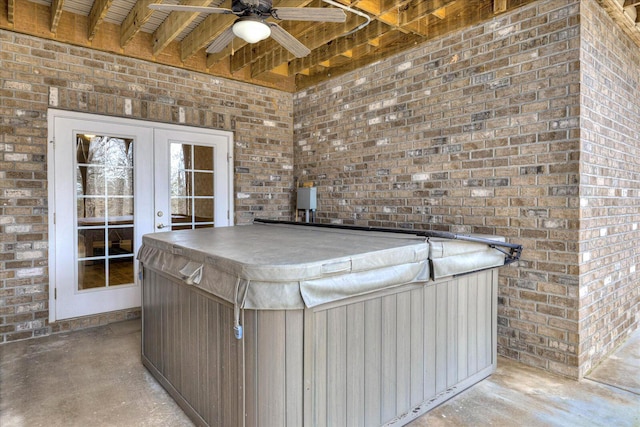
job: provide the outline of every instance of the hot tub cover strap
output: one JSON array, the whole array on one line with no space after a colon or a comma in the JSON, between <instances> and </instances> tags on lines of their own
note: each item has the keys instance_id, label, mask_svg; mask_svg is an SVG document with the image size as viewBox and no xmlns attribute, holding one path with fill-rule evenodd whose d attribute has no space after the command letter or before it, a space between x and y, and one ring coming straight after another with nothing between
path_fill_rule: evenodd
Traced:
<instances>
[{"instance_id":1,"label":"hot tub cover strap","mask_svg":"<svg viewBox=\"0 0 640 427\"><path fill-rule=\"evenodd\" d=\"M200 283L202 279L202 274L203 266L201 263L193 262L188 262L185 266L179 270L180 278L186 283L192 285L196 285Z\"/></svg>"}]
</instances>

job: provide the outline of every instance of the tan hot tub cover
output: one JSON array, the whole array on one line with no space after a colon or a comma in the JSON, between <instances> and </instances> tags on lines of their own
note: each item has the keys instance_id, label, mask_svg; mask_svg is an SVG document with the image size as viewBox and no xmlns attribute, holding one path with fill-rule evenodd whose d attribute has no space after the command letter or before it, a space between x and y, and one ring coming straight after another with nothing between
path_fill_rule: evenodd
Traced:
<instances>
[{"instance_id":1,"label":"tan hot tub cover","mask_svg":"<svg viewBox=\"0 0 640 427\"><path fill-rule=\"evenodd\" d=\"M433 279L437 279L449 276L458 275L488 268L503 266L505 262L505 257L504 253L490 247L485 243L481 243L458 240L452 240L436 238L429 238L429 259L431 260L432 274ZM496 241L497 242L505 242L505 238L500 236L476 234L472 236Z\"/></svg>"},{"instance_id":2,"label":"tan hot tub cover","mask_svg":"<svg viewBox=\"0 0 640 427\"><path fill-rule=\"evenodd\" d=\"M215 295L241 308L252 309L300 309L410 283L428 281L430 277L430 256L438 277L504 265L504 254L484 244L424 238L412 235L326 228L302 227L291 225L255 223L247 226L165 232L145 235L137 258L144 266Z\"/></svg>"}]
</instances>

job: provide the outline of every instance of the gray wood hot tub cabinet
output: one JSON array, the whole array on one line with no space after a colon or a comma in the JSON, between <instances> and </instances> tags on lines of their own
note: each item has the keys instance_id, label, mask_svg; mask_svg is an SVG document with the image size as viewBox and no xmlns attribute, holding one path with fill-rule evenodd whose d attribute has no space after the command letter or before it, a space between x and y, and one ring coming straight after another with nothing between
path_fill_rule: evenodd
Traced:
<instances>
[{"instance_id":1,"label":"gray wood hot tub cabinet","mask_svg":"<svg viewBox=\"0 0 640 427\"><path fill-rule=\"evenodd\" d=\"M380 233L359 233L255 225L222 229L172 232L147 235L139 255L143 269L143 363L196 424L212 426L360 426L403 425L491 374L496 369L497 269L487 268L459 276L433 277L433 257L456 257L461 251L437 250L424 239L390 237ZM501 255L492 253L485 245L470 244L463 251L486 252L486 268L502 265ZM297 300L287 301L294 294L276 291L277 299L264 298L270 289L285 288L292 283L297 286ZM372 272L375 277L384 276L373 289L356 284ZM413 266L410 273L399 271L398 258L408 259ZM234 335L234 325L242 324L244 336L238 340ZM292 277L290 260L296 261L298 280ZM348 291L326 292L326 286ZM392 276L400 274L399 283Z\"/></svg>"}]
</instances>

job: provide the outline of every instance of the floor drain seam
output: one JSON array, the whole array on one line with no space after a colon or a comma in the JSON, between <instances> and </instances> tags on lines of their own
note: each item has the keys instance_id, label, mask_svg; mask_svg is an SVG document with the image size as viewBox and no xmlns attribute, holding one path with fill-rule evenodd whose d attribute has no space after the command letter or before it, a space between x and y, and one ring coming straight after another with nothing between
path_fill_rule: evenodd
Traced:
<instances>
[{"instance_id":1,"label":"floor drain seam","mask_svg":"<svg viewBox=\"0 0 640 427\"><path fill-rule=\"evenodd\" d=\"M620 390L640 397L640 393L627 389L626 388L614 385L598 380L586 377L583 379L612 388Z\"/></svg>"}]
</instances>

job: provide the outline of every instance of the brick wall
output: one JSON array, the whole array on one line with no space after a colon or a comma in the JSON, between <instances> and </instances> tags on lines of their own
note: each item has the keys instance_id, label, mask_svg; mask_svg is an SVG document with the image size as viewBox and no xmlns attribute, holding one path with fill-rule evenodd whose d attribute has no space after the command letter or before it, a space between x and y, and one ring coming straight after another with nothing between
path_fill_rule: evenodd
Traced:
<instances>
[{"instance_id":1,"label":"brick wall","mask_svg":"<svg viewBox=\"0 0 640 427\"><path fill-rule=\"evenodd\" d=\"M582 136L580 204L581 208L580 255L580 366L585 373L627 337L640 323L640 287L637 267L640 260L640 155L640 75L640 56L637 48L620 30L601 7L594 1L582 2L581 103L581 124Z\"/></svg>"},{"instance_id":2,"label":"brick wall","mask_svg":"<svg viewBox=\"0 0 640 427\"><path fill-rule=\"evenodd\" d=\"M502 355L566 375L580 377L639 324L638 245L638 114L637 50L593 0L543 0L464 31L458 32L292 96L281 92L0 31L0 343L139 315L135 310L48 325L46 134L46 111L51 87L59 90L59 108L123 116L125 99L131 99L132 117L177 123L183 115L185 124L235 131L236 223L246 223L254 216L290 219L292 177L314 181L319 189L319 221L499 234L526 247L522 262L500 270L499 351Z\"/></svg>"},{"instance_id":3,"label":"brick wall","mask_svg":"<svg viewBox=\"0 0 640 427\"><path fill-rule=\"evenodd\" d=\"M139 310L135 310L48 324L48 246L46 158L47 146L47 112L50 90L58 90L57 108L125 117L125 103L131 102L132 113L126 117L164 122L185 124L233 131L235 136L235 206L237 223L247 223L257 214L290 220L290 192L293 171L292 142L293 111L291 94L91 50L80 48L0 30L0 343L73 328L89 326L139 315Z\"/></svg>"},{"instance_id":4,"label":"brick wall","mask_svg":"<svg viewBox=\"0 0 640 427\"><path fill-rule=\"evenodd\" d=\"M297 175L318 185L318 219L322 222L498 234L524 246L524 256L518 266L500 269L499 314L499 354L572 377L580 377L580 267L579 250L580 228L580 1L543 0L475 27L454 33L397 56L301 92L294 97L294 153Z\"/></svg>"}]
</instances>

